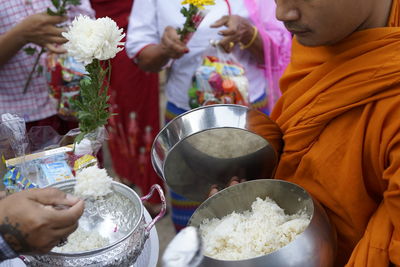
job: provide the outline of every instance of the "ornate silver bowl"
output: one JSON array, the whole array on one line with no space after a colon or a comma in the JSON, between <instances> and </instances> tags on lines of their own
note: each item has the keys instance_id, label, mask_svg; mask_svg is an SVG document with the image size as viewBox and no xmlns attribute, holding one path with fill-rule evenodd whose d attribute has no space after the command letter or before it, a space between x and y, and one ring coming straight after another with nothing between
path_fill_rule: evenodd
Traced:
<instances>
[{"instance_id":1,"label":"ornate silver bowl","mask_svg":"<svg viewBox=\"0 0 400 267\"><path fill-rule=\"evenodd\" d=\"M95 231L105 238L109 240L108 245L100 248L88 251L82 251L71 253L64 253L50 252L44 255L27 256L23 257L24 262L29 266L125 266L129 266L133 264L140 254L154 224L165 214L166 203L162 188L158 185L153 185L149 194L141 198L130 188L118 182L112 182L112 187L113 193L108 195L101 200L91 201L86 201L84 213L79 221L80 227L87 231ZM157 217L147 225L144 216L144 209L142 201L151 198L155 189L159 192L163 205L163 209ZM76 182L74 179L63 181L50 185L68 193L72 193Z\"/></svg>"}]
</instances>

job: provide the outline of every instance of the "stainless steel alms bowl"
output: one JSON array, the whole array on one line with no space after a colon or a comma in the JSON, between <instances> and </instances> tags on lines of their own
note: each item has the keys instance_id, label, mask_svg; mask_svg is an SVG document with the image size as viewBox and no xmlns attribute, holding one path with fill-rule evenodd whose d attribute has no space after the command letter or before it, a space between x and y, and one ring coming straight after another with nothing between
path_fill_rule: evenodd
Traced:
<instances>
[{"instance_id":1,"label":"stainless steel alms bowl","mask_svg":"<svg viewBox=\"0 0 400 267\"><path fill-rule=\"evenodd\" d=\"M274 174L282 144L280 129L269 117L259 111L238 105L210 105L189 111L177 117L166 125L155 138L151 153L151 157L154 168L159 175L175 192L192 200L203 201L207 198L210 186L215 184L223 189L233 176L250 177L254 179L271 178Z\"/></svg>"},{"instance_id":2,"label":"stainless steel alms bowl","mask_svg":"<svg viewBox=\"0 0 400 267\"><path fill-rule=\"evenodd\" d=\"M198 227L206 219L221 218L233 212L243 212L251 209L251 204L259 197L263 199L267 196L276 202L288 214L293 214L304 210L311 219L310 223L303 233L297 236L297 238L287 245L272 253L250 259L235 261L226 261L204 256L201 266L226 267L262 267L266 266L277 267L329 267L333 266L334 258L336 247L336 234L322 206L314 199L301 187L292 183L280 180L270 179L262 179L242 183L232 186L220 191L202 203L192 216L188 225Z\"/></svg>"}]
</instances>

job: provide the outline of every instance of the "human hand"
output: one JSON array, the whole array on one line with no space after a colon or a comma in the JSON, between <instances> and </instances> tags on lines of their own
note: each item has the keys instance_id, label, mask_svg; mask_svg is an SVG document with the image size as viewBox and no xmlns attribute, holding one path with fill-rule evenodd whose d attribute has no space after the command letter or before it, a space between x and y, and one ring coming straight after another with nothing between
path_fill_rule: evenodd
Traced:
<instances>
[{"instance_id":1,"label":"human hand","mask_svg":"<svg viewBox=\"0 0 400 267\"><path fill-rule=\"evenodd\" d=\"M12 249L17 253L47 253L62 240L75 231L78 226L78 220L82 214L84 209L84 202L57 189L53 188L48 188L44 189L35 189L25 190L8 196L0 201L0 233Z\"/></svg>"},{"instance_id":2,"label":"human hand","mask_svg":"<svg viewBox=\"0 0 400 267\"><path fill-rule=\"evenodd\" d=\"M66 50L60 46L68 41L67 39L62 36L62 34L65 30L57 26L59 24L66 21L67 17L49 15L45 13L39 13L27 17L16 26L21 35L21 37L25 43L33 43L45 48L52 52L60 54L66 52Z\"/></svg>"},{"instance_id":3,"label":"human hand","mask_svg":"<svg viewBox=\"0 0 400 267\"><path fill-rule=\"evenodd\" d=\"M235 176L233 176L228 183L227 187L233 186L233 185L241 183L246 181L246 179L240 179L239 177ZM219 190L217 185L212 185L210 190L208 198L209 197L210 197L217 193Z\"/></svg>"},{"instance_id":4,"label":"human hand","mask_svg":"<svg viewBox=\"0 0 400 267\"><path fill-rule=\"evenodd\" d=\"M161 41L161 47L164 51L164 52L169 58L178 59L184 55L184 54L189 52L189 50L186 45L186 44L181 41L180 37L174 28L170 26L167 26L164 31Z\"/></svg>"},{"instance_id":5,"label":"human hand","mask_svg":"<svg viewBox=\"0 0 400 267\"><path fill-rule=\"evenodd\" d=\"M217 28L222 26L226 26L228 28L220 31L219 32L220 35L224 36L222 40L219 43L228 54L233 50L235 45L239 43L247 44L251 39L254 33L254 29L251 23L246 19L240 16L234 15L229 16L224 16L211 25L212 28Z\"/></svg>"}]
</instances>

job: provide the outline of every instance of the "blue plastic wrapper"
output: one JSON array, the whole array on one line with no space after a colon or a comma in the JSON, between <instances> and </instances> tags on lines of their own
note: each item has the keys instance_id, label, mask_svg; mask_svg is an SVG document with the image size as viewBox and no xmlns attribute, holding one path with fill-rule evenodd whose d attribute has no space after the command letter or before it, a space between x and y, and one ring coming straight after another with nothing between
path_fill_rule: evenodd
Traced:
<instances>
[{"instance_id":1,"label":"blue plastic wrapper","mask_svg":"<svg viewBox=\"0 0 400 267\"><path fill-rule=\"evenodd\" d=\"M7 191L10 192L17 192L22 190L34 188L38 188L38 186L30 181L28 178L26 178L22 175L19 167L11 166L7 167L8 171L7 172L4 176L3 178L3 182Z\"/></svg>"}]
</instances>

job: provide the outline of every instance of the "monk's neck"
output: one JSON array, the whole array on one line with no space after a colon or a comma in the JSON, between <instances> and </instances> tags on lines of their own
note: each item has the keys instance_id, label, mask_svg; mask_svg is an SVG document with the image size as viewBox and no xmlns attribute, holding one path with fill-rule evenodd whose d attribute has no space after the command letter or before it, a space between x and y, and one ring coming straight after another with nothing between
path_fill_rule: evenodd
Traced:
<instances>
[{"instance_id":1,"label":"monk's neck","mask_svg":"<svg viewBox=\"0 0 400 267\"><path fill-rule=\"evenodd\" d=\"M379 0L380 1L375 1L375 6L372 10L370 15L364 23L359 26L358 30L370 29L371 28L383 27L387 26L388 20L391 12L392 4L393 0Z\"/></svg>"}]
</instances>

